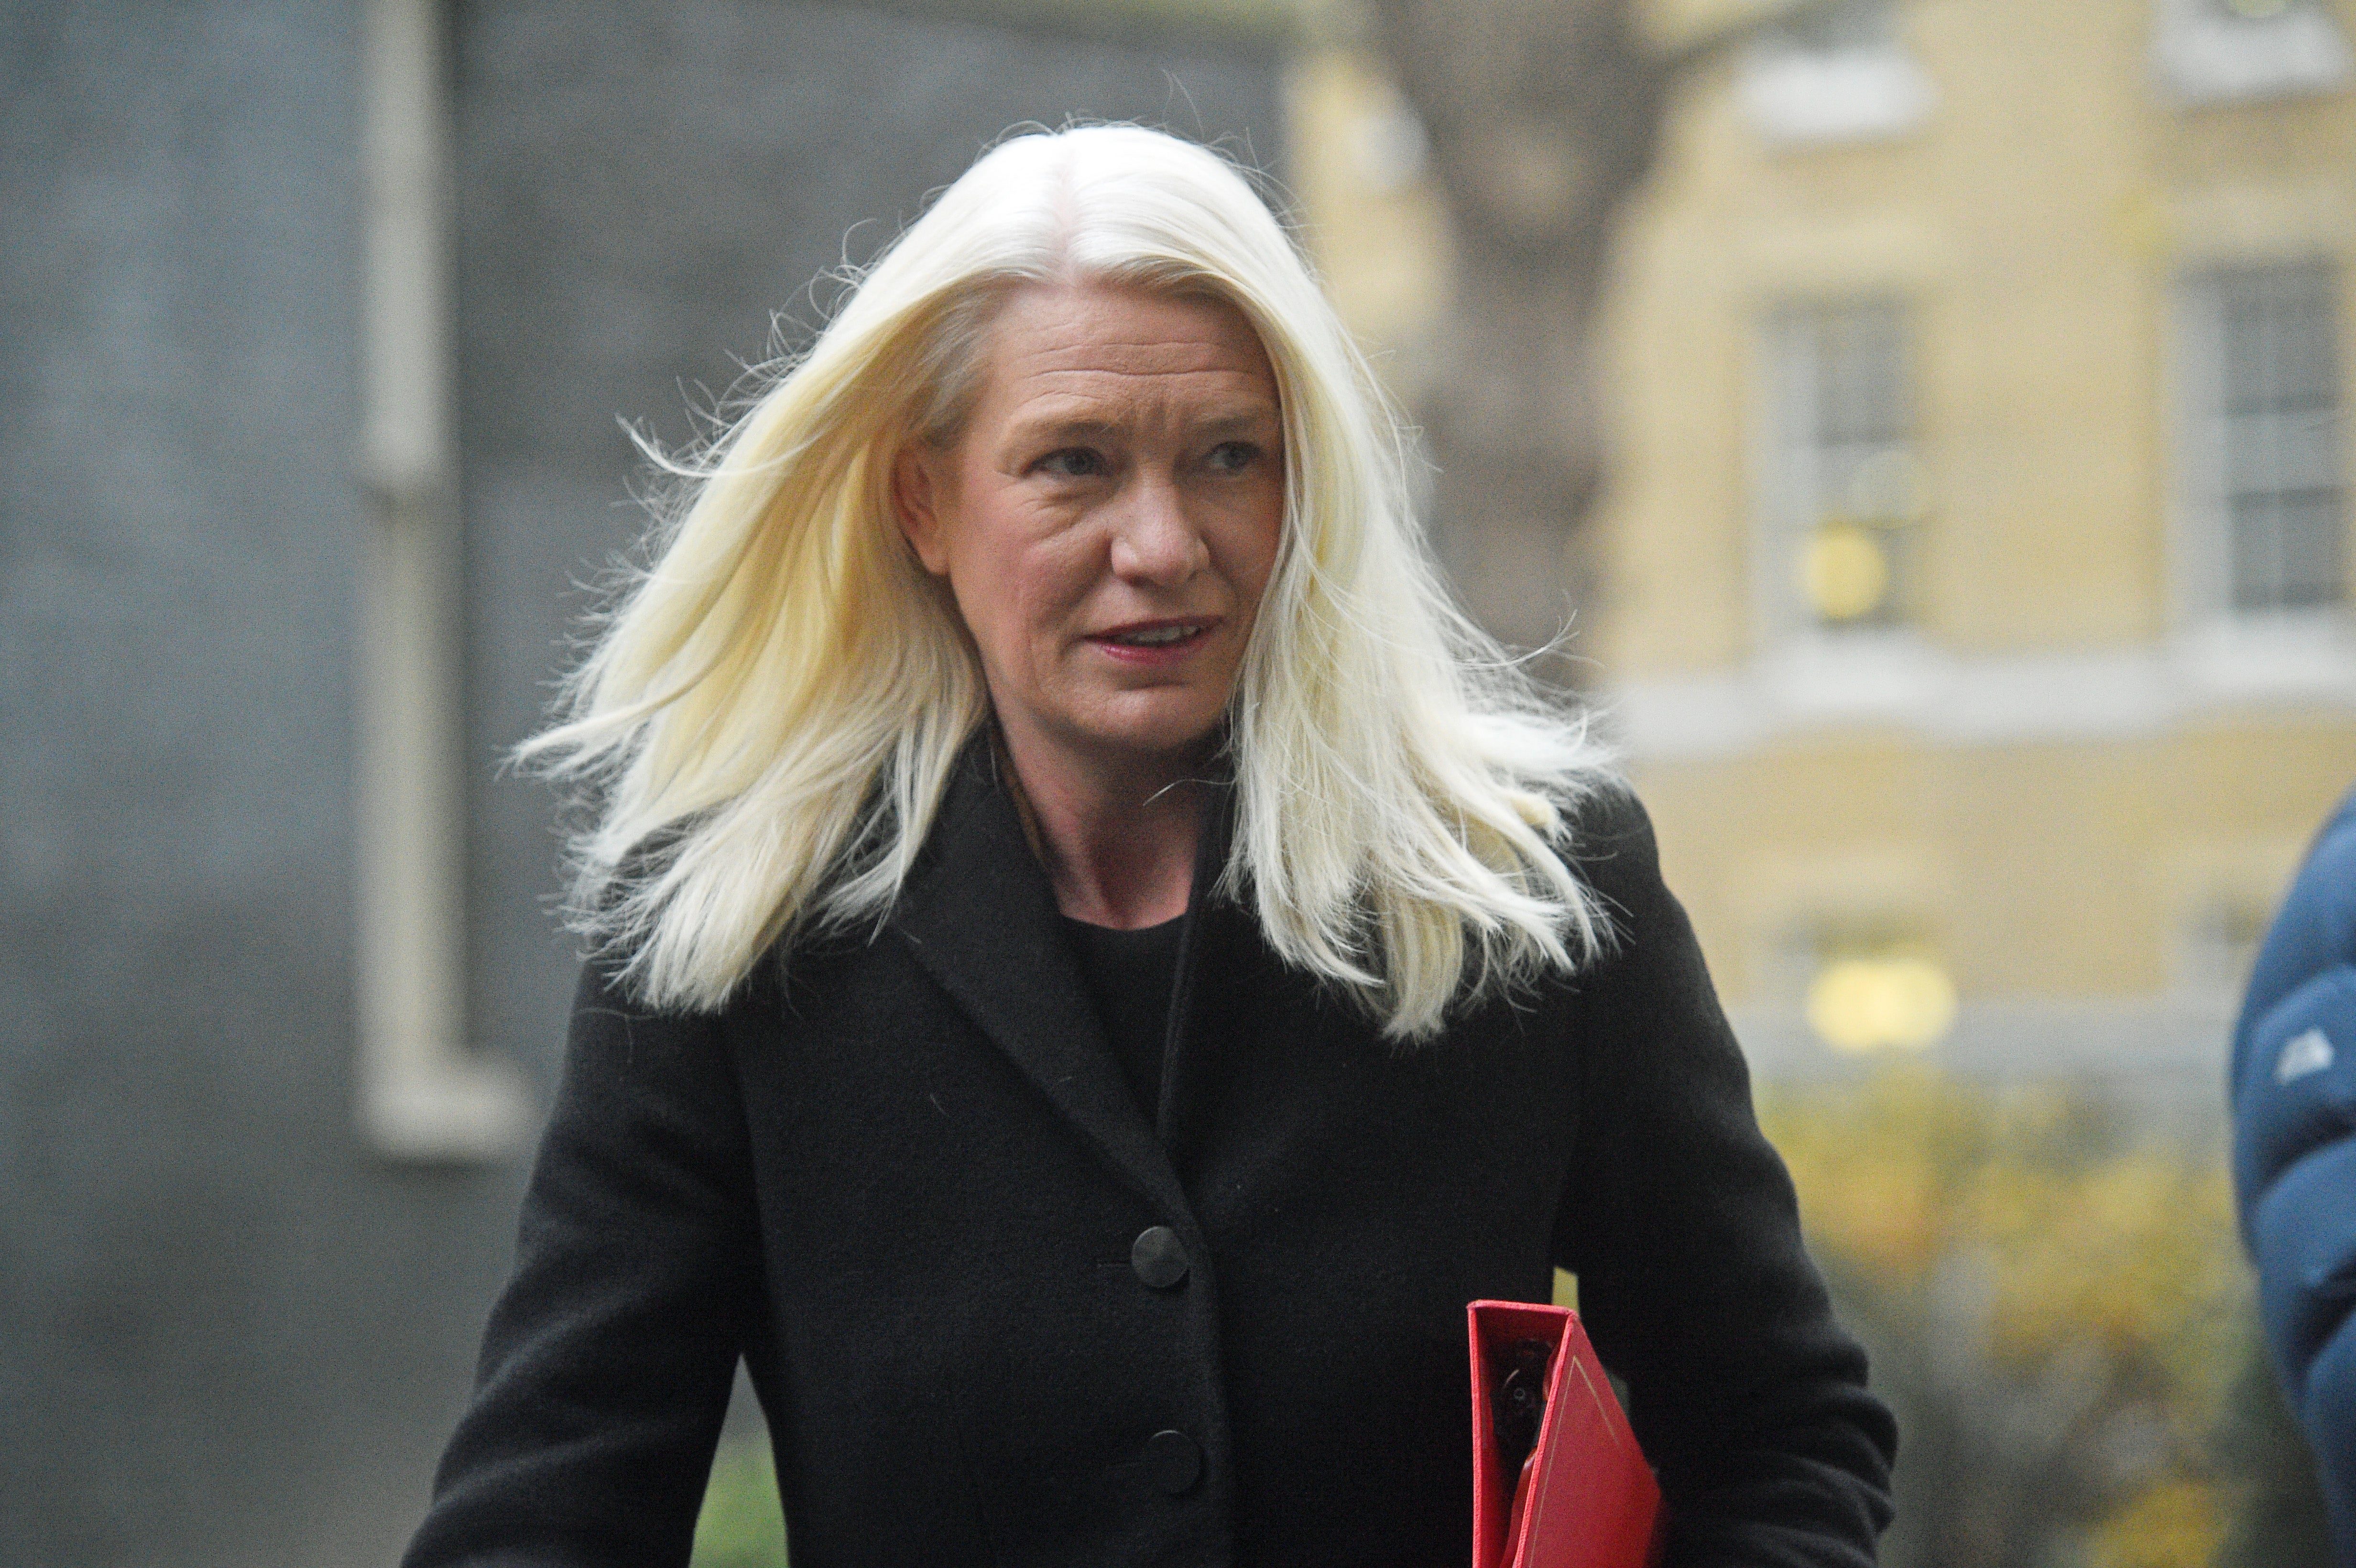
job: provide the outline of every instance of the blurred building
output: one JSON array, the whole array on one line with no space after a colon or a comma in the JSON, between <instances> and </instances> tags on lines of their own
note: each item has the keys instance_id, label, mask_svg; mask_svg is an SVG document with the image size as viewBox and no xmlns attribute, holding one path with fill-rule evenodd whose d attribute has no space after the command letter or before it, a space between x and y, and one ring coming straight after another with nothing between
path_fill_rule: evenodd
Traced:
<instances>
[{"instance_id":1,"label":"blurred building","mask_svg":"<svg viewBox=\"0 0 2356 1568\"><path fill-rule=\"evenodd\" d=\"M1577 633L1661 831L1669 877L1690 908L1755 1062L1771 1075L1808 1075L1871 1051L1920 1050L1961 1071L2077 1074L2201 1104L2219 1093L2224 1021L2255 936L2314 825L2356 773L2356 626L2345 449L2356 337L2356 12L2340 0L1847 0L1686 83L1654 181L1622 234L1607 379L1620 423L1612 493L1599 518L1605 592ZM1364 57L1335 49L1295 72L1304 182L1328 269L1369 336L1399 346L1403 380L1446 281L1444 232L1369 265L1362 229L1424 233L1411 123ZM1669 31L1726 4L1654 0L1650 18Z\"/></svg>"},{"instance_id":2,"label":"blurred building","mask_svg":"<svg viewBox=\"0 0 2356 1568\"><path fill-rule=\"evenodd\" d=\"M486 1307L508 1264L522 1171L563 1029L575 961L551 912L556 847L550 795L499 764L538 720L589 581L640 531L627 421L677 444L743 369L822 320L821 272L863 260L1012 124L1133 117L1277 159L1281 133L1274 43L1245 25L1051 0L862 5L761 0L225 0L166 6L98 1L1 9L0 475L0 1562L66 1568L390 1563L423 1509L432 1464L464 1400Z\"/></svg>"}]
</instances>

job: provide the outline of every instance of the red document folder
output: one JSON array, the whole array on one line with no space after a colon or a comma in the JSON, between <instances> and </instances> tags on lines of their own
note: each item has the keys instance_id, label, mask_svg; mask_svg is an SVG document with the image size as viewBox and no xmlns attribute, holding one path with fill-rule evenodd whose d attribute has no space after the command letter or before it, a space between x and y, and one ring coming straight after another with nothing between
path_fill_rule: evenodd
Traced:
<instances>
[{"instance_id":1,"label":"red document folder","mask_svg":"<svg viewBox=\"0 0 2356 1568\"><path fill-rule=\"evenodd\" d=\"M1574 1311L1553 1307L1485 1300L1472 1302L1468 1309L1472 1368L1474 1483L1473 1568L1649 1568L1660 1559L1663 1522L1659 1489ZM1513 1503L1518 1477L1500 1455L1491 1395L1511 1347L1536 1339L1553 1348L1545 1378L1547 1395L1518 1528L1514 1528Z\"/></svg>"}]
</instances>

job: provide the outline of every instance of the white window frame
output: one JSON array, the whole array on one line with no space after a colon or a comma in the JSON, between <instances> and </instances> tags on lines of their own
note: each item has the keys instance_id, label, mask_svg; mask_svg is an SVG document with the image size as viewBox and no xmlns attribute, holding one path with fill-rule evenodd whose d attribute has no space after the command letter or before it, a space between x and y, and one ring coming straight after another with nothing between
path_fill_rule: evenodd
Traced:
<instances>
[{"instance_id":1,"label":"white window frame","mask_svg":"<svg viewBox=\"0 0 2356 1568\"><path fill-rule=\"evenodd\" d=\"M465 812L460 546L450 389L447 130L439 0L370 0L366 16L362 421L358 462L369 530L359 579L359 664L355 680L358 1060L354 1115L362 1139L388 1158L440 1162L497 1161L517 1151L528 1126L530 1099L513 1062L469 1050L466 1041Z\"/></svg>"},{"instance_id":2,"label":"white window frame","mask_svg":"<svg viewBox=\"0 0 2356 1568\"><path fill-rule=\"evenodd\" d=\"M1748 51L1739 82L1739 97L1753 127L1770 144L1788 151L1903 137L1925 123L1937 107L1938 90L1899 37L1895 0L1881 0L1889 17L1884 37L1828 48L1813 47L1785 31L1772 30Z\"/></svg>"},{"instance_id":3,"label":"white window frame","mask_svg":"<svg viewBox=\"0 0 2356 1568\"><path fill-rule=\"evenodd\" d=\"M2356 80L2356 59L2340 22L2323 0L2297 0L2273 16L2243 18L2224 14L2217 0L2157 0L2150 62L2161 92L2183 109L2327 93L2343 90Z\"/></svg>"},{"instance_id":4,"label":"white window frame","mask_svg":"<svg viewBox=\"0 0 2356 1568\"><path fill-rule=\"evenodd\" d=\"M2175 287L2169 389L2172 404L2171 546L2176 654L2185 674L2196 687L2222 695L2343 694L2356 685L2356 624L2349 597L2321 605L2244 610L2233 603L2230 523L2226 493L2222 330L2217 280L2236 270L2315 262L2329 269L2338 319L2344 320L2345 272L2332 258L2311 253L2220 259L2186 269ZM2350 537L2356 489L2351 485L2346 422L2351 411L2347 393L2349 345L2340 342L2341 537L2343 579L2356 554L2356 539Z\"/></svg>"},{"instance_id":5,"label":"white window frame","mask_svg":"<svg viewBox=\"0 0 2356 1568\"><path fill-rule=\"evenodd\" d=\"M1914 614L1887 623L1833 625L1818 621L1795 581L1803 542L1821 510L1815 433L1795 433L1794 419L1815 421L1816 389L1794 387L1795 367L1785 347L1789 320L1804 312L1886 304L1899 315L1901 360L1898 372L1910 402L1903 445L1921 462L1921 421L1916 389L1920 308L1911 291L1892 286L1768 301L1754 329L1758 364L1757 418L1752 421L1754 450L1753 594L1762 667L1785 704L1795 711L1826 717L1904 711L1920 701L1931 658ZM1924 571L1919 523L1903 569L1919 594Z\"/></svg>"}]
</instances>

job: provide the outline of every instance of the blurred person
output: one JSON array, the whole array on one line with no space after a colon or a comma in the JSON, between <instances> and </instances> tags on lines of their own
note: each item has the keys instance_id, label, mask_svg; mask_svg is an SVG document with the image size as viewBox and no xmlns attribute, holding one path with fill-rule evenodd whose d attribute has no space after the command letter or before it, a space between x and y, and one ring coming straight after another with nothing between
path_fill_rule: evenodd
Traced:
<instances>
[{"instance_id":1,"label":"blurred person","mask_svg":"<svg viewBox=\"0 0 2356 1568\"><path fill-rule=\"evenodd\" d=\"M1575 1271L1592 1342L1631 1387L1633 1424L1665 1488L1673 1563L1868 1563L1886 1519L1894 1429L1803 1247L1789 1179L1755 1125L1745 1071L1639 807L1593 742L1446 602L1408 509L1398 428L1294 244L1240 174L1211 151L1133 127L1015 137L981 158L868 271L811 347L681 476L672 517L573 682L567 716L527 749L587 792L575 904L590 944L560 1091L524 1203L518 1257L409 1564L682 1564L739 1356L766 1413L796 1568L927 1564L1451 1564L1463 1561L1471 1512L1466 1302L1549 1298L1553 1267Z\"/></svg>"},{"instance_id":2,"label":"blurred person","mask_svg":"<svg viewBox=\"0 0 2356 1568\"><path fill-rule=\"evenodd\" d=\"M2243 1234L2256 1264L2262 1317L2275 1372L2315 1458L2340 1560L2356 1565L2356 792L2351 792L2322 827L2257 956L2234 1032L2232 1072L2235 1180Z\"/></svg>"}]
</instances>

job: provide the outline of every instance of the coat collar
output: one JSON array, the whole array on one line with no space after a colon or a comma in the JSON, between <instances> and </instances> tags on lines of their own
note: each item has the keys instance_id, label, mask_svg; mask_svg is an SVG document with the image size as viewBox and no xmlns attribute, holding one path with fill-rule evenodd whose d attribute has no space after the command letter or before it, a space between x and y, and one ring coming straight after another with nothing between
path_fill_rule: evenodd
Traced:
<instances>
[{"instance_id":1,"label":"coat collar","mask_svg":"<svg viewBox=\"0 0 2356 1568\"><path fill-rule=\"evenodd\" d=\"M985 731L962 754L919 862L903 891L890 924L930 976L1136 1191L1173 1218L1190 1213L1168 1146L1139 1109L1104 1038L1100 1021L1062 928L1049 878L1033 851ZM1198 858L1173 999L1173 1039L1183 1038L1191 975L1200 962L1211 883L1222 859L1224 810L1215 813ZM1165 1133L1177 1130L1188 1051L1167 1053L1160 1118Z\"/></svg>"}]
</instances>

